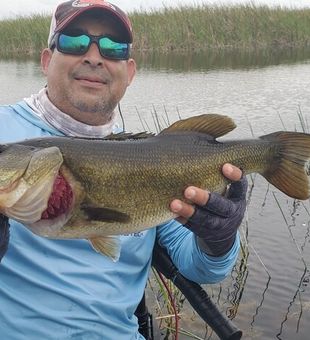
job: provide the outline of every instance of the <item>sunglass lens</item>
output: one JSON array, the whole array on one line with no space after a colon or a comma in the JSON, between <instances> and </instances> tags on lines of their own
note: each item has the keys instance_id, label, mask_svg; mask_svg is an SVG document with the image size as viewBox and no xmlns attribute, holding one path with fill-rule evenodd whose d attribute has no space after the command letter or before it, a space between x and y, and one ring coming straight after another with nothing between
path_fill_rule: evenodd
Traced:
<instances>
[{"instance_id":1,"label":"sunglass lens","mask_svg":"<svg viewBox=\"0 0 310 340\"><path fill-rule=\"evenodd\" d=\"M60 34L59 36L58 43L58 48L61 52L75 54L81 54L81 55L87 52L88 46L89 48L90 39L87 35L73 36L68 36L64 34Z\"/></svg>"},{"instance_id":2,"label":"sunglass lens","mask_svg":"<svg viewBox=\"0 0 310 340\"><path fill-rule=\"evenodd\" d=\"M101 54L105 57L112 59L126 59L128 58L129 46L127 43L123 43L115 42L107 37L102 37L104 38L99 39L99 43Z\"/></svg>"}]
</instances>

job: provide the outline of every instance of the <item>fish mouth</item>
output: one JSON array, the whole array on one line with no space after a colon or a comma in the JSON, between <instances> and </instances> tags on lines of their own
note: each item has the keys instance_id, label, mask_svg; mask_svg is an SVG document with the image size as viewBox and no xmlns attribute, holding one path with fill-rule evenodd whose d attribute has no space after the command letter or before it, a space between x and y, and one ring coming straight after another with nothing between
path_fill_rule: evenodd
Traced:
<instances>
[{"instance_id":1,"label":"fish mouth","mask_svg":"<svg viewBox=\"0 0 310 340\"><path fill-rule=\"evenodd\" d=\"M44 149L35 149L27 154L28 148L21 150L26 154L20 153L19 158L25 158L21 162L15 158L7 158L9 163L7 164L8 170L2 169L2 177L5 179L9 178L11 180L5 180L1 181L0 194L0 211L5 215L26 225L35 222L41 218L42 212L46 208L49 197L53 188L53 184L61 166L63 161L62 155L60 151L56 146ZM14 154L18 148L16 148L11 151L9 156ZM19 166L22 162L23 167Z\"/></svg>"},{"instance_id":2,"label":"fish mouth","mask_svg":"<svg viewBox=\"0 0 310 340\"><path fill-rule=\"evenodd\" d=\"M3 213L9 217L14 219L22 223L27 225L35 222L41 219L42 213L46 206L55 180L55 174L51 174L50 176L46 177L39 181L34 185L30 187L26 181L22 177L15 185L15 189L5 196L9 197L6 203L7 206L3 209ZM15 202L15 197L19 196L19 193L22 193L21 197ZM4 200L3 195L1 195Z\"/></svg>"},{"instance_id":3,"label":"fish mouth","mask_svg":"<svg viewBox=\"0 0 310 340\"><path fill-rule=\"evenodd\" d=\"M76 201L76 196L72 185L63 174L60 170L52 184L52 188L49 194L47 202L44 206L45 208L41 213L40 218L27 225L35 234L46 237L51 238L58 238L59 234L60 234L63 227L70 218L74 209Z\"/></svg>"},{"instance_id":4,"label":"fish mouth","mask_svg":"<svg viewBox=\"0 0 310 340\"><path fill-rule=\"evenodd\" d=\"M24 224L33 232L38 235L46 237L56 238L64 224L69 220L73 211L76 201L73 188L63 175L61 169L56 173L47 178L42 179L37 185L27 189L22 197L11 207L5 208L5 214L10 217ZM17 186L19 190L24 184L22 178Z\"/></svg>"}]
</instances>

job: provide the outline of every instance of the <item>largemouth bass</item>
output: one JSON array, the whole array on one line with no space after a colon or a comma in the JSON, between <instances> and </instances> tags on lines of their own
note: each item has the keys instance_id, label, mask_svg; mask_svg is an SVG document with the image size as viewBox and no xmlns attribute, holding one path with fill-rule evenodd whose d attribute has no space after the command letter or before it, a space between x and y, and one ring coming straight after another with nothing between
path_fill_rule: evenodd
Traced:
<instances>
[{"instance_id":1,"label":"largemouth bass","mask_svg":"<svg viewBox=\"0 0 310 340\"><path fill-rule=\"evenodd\" d=\"M290 197L301 199L308 199L310 190L309 184L310 134L291 132L275 132L256 139L219 142L215 139L226 134L235 128L235 124L229 117L211 114L194 117L176 122L156 136L145 138L128 137L124 140L118 135L98 140L94 140L64 137L54 137L35 139L0 146L0 212L5 215L22 223L35 233L48 238L63 239L81 238L89 239L95 249L115 260L119 257L120 250L117 235L136 232L153 227L174 217L169 208L170 201L175 198L182 199L184 189L191 185L222 193L228 182L223 176L221 170L224 163L229 162L243 169L245 174L256 172L265 177L268 181Z\"/></svg>"}]
</instances>

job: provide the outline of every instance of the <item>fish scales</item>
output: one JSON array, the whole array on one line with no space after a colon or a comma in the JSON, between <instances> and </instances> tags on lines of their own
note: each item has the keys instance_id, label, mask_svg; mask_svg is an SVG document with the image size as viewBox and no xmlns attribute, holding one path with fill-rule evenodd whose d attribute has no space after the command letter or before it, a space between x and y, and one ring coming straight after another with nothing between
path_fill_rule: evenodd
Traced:
<instances>
[{"instance_id":1,"label":"fish scales","mask_svg":"<svg viewBox=\"0 0 310 340\"><path fill-rule=\"evenodd\" d=\"M169 207L170 201L174 198L182 198L183 191L189 184L215 191L221 192L227 183L221 174L221 167L227 161L248 170L245 172L262 171L269 161L262 151L269 152L269 143L260 140L259 146L251 141L245 141L241 144L237 143L213 144L208 142L202 143L201 136L197 136L199 142L195 143L192 136L188 138L191 143L184 143L187 139L187 135L182 135L175 138L153 138L147 141L116 142L104 141L100 148L91 150L93 142L81 140L79 145L73 139L68 142L57 139L44 140L44 147L57 146L61 151L67 166L78 181L82 182L87 198L91 197L92 201L107 208L121 211L131 216L130 222L126 223L131 232L139 229L142 222L147 228L161 222L163 218L168 219L172 217ZM105 230L109 234L118 233L110 223ZM182 148L176 147L180 138L182 142ZM34 146L41 146L41 143L33 143ZM77 158L85 160L77 163ZM91 151L93 156L88 157ZM151 204L146 204L147 200ZM124 223L121 227L125 227Z\"/></svg>"}]
</instances>

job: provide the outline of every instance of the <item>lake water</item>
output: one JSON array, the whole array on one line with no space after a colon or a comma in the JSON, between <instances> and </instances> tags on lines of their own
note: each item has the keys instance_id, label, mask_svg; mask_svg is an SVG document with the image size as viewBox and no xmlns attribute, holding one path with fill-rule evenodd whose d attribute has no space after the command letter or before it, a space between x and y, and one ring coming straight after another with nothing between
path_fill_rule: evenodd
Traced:
<instances>
[{"instance_id":1,"label":"lake water","mask_svg":"<svg viewBox=\"0 0 310 340\"><path fill-rule=\"evenodd\" d=\"M257 137L278 130L301 130L299 112L307 124L310 117L310 56L303 52L290 51L273 53L266 55L240 55L216 57L210 55L190 56L152 56L148 58L138 58L141 66L136 77L121 104L121 109L125 119L125 127L127 131L156 130L157 121L152 117L156 114L162 127L178 119L209 112L229 115L236 121L238 128L229 134L229 138ZM257 175L252 177L246 216L240 229L245 249L230 277L220 284L206 287L208 292L219 306L244 333L244 339L309 339L310 323L310 272L310 208L309 201L299 202L288 198L266 182L263 178ZM46 84L37 61L0 61L0 104L8 104L37 91ZM193 333L197 339L218 339L185 304L181 312L181 327ZM181 339L190 339L189 335L181 335Z\"/></svg>"}]
</instances>

